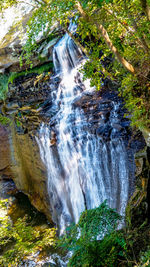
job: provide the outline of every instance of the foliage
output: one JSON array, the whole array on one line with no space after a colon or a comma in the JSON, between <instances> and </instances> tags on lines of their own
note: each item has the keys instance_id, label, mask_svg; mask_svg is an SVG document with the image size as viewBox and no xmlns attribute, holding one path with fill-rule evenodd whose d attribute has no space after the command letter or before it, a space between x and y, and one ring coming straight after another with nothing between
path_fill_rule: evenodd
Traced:
<instances>
[{"instance_id":1,"label":"foliage","mask_svg":"<svg viewBox=\"0 0 150 267\"><path fill-rule=\"evenodd\" d=\"M89 210L84 211L81 215L78 224L72 225L66 230L66 234L62 237L58 243L58 245L73 252L72 256L69 261L69 266L116 266L117 262L124 256L126 249L126 245L125 241L121 232L116 230L118 223L122 218L112 209L110 209L105 201L97 208Z\"/></svg>"},{"instance_id":2,"label":"foliage","mask_svg":"<svg viewBox=\"0 0 150 267\"><path fill-rule=\"evenodd\" d=\"M150 248L146 251L141 253L141 255L139 267L143 267L148 266L150 265Z\"/></svg>"},{"instance_id":3,"label":"foliage","mask_svg":"<svg viewBox=\"0 0 150 267\"><path fill-rule=\"evenodd\" d=\"M4 100L8 89L8 82L9 76L7 75L0 74L0 100Z\"/></svg>"},{"instance_id":4,"label":"foliage","mask_svg":"<svg viewBox=\"0 0 150 267\"><path fill-rule=\"evenodd\" d=\"M0 10L2 13L3 9L5 9L17 3L17 0L1 0L0 3Z\"/></svg>"},{"instance_id":5,"label":"foliage","mask_svg":"<svg viewBox=\"0 0 150 267\"><path fill-rule=\"evenodd\" d=\"M45 73L43 72L48 73L52 68L52 63L48 63L44 64L40 66L24 71L20 72L12 72L9 77L8 82L9 83L13 83L13 81L17 78L21 76L25 76L31 73L32 75L32 73L39 74L39 75Z\"/></svg>"},{"instance_id":6,"label":"foliage","mask_svg":"<svg viewBox=\"0 0 150 267\"><path fill-rule=\"evenodd\" d=\"M20 72L13 72L8 75L4 74L0 74L0 100L2 99L3 101L6 97L7 91L8 91L8 87L9 83L13 83L13 81L17 78L21 76L25 76L31 73L32 75L32 73L39 74L39 75L44 73L42 72L48 73L48 71L52 69L52 63L48 63L44 64L40 66L24 71Z\"/></svg>"},{"instance_id":7,"label":"foliage","mask_svg":"<svg viewBox=\"0 0 150 267\"><path fill-rule=\"evenodd\" d=\"M33 256L37 251L42 251L47 248L55 245L55 241L56 229L52 228L40 229L34 225L34 227L28 222L28 218L24 217L23 219L19 218L14 225L12 223L9 218L7 214L7 210L6 208L7 204L6 200L0 200L0 209L2 214L0 218L0 255L1 253L0 260L0 266L16 266L29 256Z\"/></svg>"},{"instance_id":8,"label":"foliage","mask_svg":"<svg viewBox=\"0 0 150 267\"><path fill-rule=\"evenodd\" d=\"M118 81L120 85L120 93L125 99L129 111L133 113L132 120L134 125L143 127L150 125L149 117L150 101L149 103L150 91L150 64L149 60L150 50L150 33L149 29L150 23L150 5L149 0L118 0L83 0L79 1L57 0L32 0L35 7L33 14L28 23L27 34L28 38L23 55L29 63L32 54L35 50L37 46L37 39L40 33L52 35L50 30L52 26L58 24L62 29L67 30L70 17L78 25L76 34L73 36L75 41L82 46L89 59L83 69L85 78L90 78L92 83L97 89L101 89L101 79L106 76ZM1 0L1 8L6 4L11 4L19 1L11 0Z\"/></svg>"},{"instance_id":9,"label":"foliage","mask_svg":"<svg viewBox=\"0 0 150 267\"><path fill-rule=\"evenodd\" d=\"M4 116L0 114L0 124L3 125L7 125L11 123L11 120L7 117Z\"/></svg>"},{"instance_id":10,"label":"foliage","mask_svg":"<svg viewBox=\"0 0 150 267\"><path fill-rule=\"evenodd\" d=\"M147 86L143 84L144 85L139 84L136 77L131 77L133 76L129 74L127 75L126 75L122 81L122 84L119 90L120 91L120 95L125 99L126 103L126 107L132 116L132 125L139 127L141 129L145 127L146 126L150 127L150 113L149 96L150 88L147 88Z\"/></svg>"}]
</instances>

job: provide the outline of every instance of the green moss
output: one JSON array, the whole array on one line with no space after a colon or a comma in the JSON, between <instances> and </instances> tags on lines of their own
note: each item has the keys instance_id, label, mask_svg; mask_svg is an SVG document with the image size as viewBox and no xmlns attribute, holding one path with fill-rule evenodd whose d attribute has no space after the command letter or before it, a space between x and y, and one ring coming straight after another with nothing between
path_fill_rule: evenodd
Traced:
<instances>
[{"instance_id":1,"label":"green moss","mask_svg":"<svg viewBox=\"0 0 150 267\"><path fill-rule=\"evenodd\" d=\"M34 68L33 69L29 69L25 71L19 72L13 72L8 75L4 74L0 74L0 100L4 100L6 97L8 89L8 85L9 83L13 83L15 79L21 76L25 76L31 73L37 74L39 75L43 73L48 73L51 69L52 71L53 64L50 62Z\"/></svg>"},{"instance_id":2,"label":"green moss","mask_svg":"<svg viewBox=\"0 0 150 267\"><path fill-rule=\"evenodd\" d=\"M14 72L10 74L8 81L8 83L13 83L13 81L17 78L21 76L25 76L31 73L40 74L45 73L43 72L47 73L52 69L53 65L52 63L47 63L45 64L44 64L38 67L35 67L35 68L20 72Z\"/></svg>"},{"instance_id":3,"label":"green moss","mask_svg":"<svg viewBox=\"0 0 150 267\"><path fill-rule=\"evenodd\" d=\"M7 75L0 74L0 100L4 100L5 99L8 88L8 82L9 76Z\"/></svg>"},{"instance_id":4,"label":"green moss","mask_svg":"<svg viewBox=\"0 0 150 267\"><path fill-rule=\"evenodd\" d=\"M11 120L8 118L0 114L0 124L2 125L6 125L10 124Z\"/></svg>"}]
</instances>

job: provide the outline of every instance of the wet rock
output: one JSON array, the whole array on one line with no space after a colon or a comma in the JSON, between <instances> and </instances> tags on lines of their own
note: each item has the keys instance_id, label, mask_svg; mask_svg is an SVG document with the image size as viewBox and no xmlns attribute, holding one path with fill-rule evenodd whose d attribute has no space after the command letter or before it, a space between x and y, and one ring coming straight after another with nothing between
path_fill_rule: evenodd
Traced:
<instances>
[{"instance_id":1,"label":"wet rock","mask_svg":"<svg viewBox=\"0 0 150 267\"><path fill-rule=\"evenodd\" d=\"M110 137L111 131L112 130L111 126L107 125L103 126L102 126L97 129L96 132L97 135L103 137L107 139Z\"/></svg>"},{"instance_id":2,"label":"wet rock","mask_svg":"<svg viewBox=\"0 0 150 267\"><path fill-rule=\"evenodd\" d=\"M128 120L124 121L121 121L121 126L124 127L129 127L130 125L130 121Z\"/></svg>"},{"instance_id":3,"label":"wet rock","mask_svg":"<svg viewBox=\"0 0 150 267\"><path fill-rule=\"evenodd\" d=\"M14 182L12 182L14 181L10 179L8 180L3 179L1 180L0 181L0 199L6 199L10 198L10 197L15 195L18 191Z\"/></svg>"},{"instance_id":4,"label":"wet rock","mask_svg":"<svg viewBox=\"0 0 150 267\"><path fill-rule=\"evenodd\" d=\"M114 123L113 122L111 126L117 130L117 131L121 131L123 128L120 124Z\"/></svg>"}]
</instances>

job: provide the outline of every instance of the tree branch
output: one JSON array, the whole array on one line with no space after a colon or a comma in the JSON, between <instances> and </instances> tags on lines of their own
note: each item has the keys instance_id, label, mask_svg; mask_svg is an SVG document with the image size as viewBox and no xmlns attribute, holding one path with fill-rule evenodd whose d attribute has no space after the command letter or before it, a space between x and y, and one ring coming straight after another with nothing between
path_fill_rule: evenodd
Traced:
<instances>
[{"instance_id":1,"label":"tree branch","mask_svg":"<svg viewBox=\"0 0 150 267\"><path fill-rule=\"evenodd\" d=\"M102 24L95 23L95 21L90 17L89 17L83 9L82 6L79 1L76 1L76 6L80 14L85 20L90 22L91 23L96 25L98 30L101 34L105 41L105 42L109 48L115 56L119 63L128 71L133 74L135 74L135 70L133 66L123 57L121 55L117 49L113 44L109 37L109 36L106 30L103 26Z\"/></svg>"},{"instance_id":2,"label":"tree branch","mask_svg":"<svg viewBox=\"0 0 150 267\"><path fill-rule=\"evenodd\" d=\"M90 57L90 55L87 49L81 45L81 44L74 35L70 32L69 31L65 26L64 29L67 33L73 40L76 44L78 46L79 46L84 53L87 57ZM106 68L102 67L102 72L106 75L107 73L107 77L112 80L114 80L114 79L113 75L106 70L104 69ZM99 61L99 58L98 59Z\"/></svg>"},{"instance_id":3,"label":"tree branch","mask_svg":"<svg viewBox=\"0 0 150 267\"><path fill-rule=\"evenodd\" d=\"M104 7L103 8L106 12L114 17L127 31L137 39L137 43L144 49L146 53L149 53L149 48L147 44L146 43L145 39L142 37L143 38L139 38L137 35L137 37L134 35L135 29L134 27L134 32L126 25L123 23L122 22L114 13L113 11L109 10Z\"/></svg>"},{"instance_id":4,"label":"tree branch","mask_svg":"<svg viewBox=\"0 0 150 267\"><path fill-rule=\"evenodd\" d=\"M129 18L132 23L132 25L135 31L138 35L138 37L140 40L143 46L148 54L150 53L149 48L143 35L144 34L139 34L139 28L136 21L135 20L130 11L127 3L126 0L124 0L125 10L126 8L127 13Z\"/></svg>"}]
</instances>

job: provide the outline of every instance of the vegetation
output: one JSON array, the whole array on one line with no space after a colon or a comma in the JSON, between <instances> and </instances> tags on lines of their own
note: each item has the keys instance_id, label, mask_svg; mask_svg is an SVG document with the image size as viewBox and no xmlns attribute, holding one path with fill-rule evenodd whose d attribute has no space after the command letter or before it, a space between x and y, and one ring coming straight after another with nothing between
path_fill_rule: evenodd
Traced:
<instances>
[{"instance_id":1,"label":"vegetation","mask_svg":"<svg viewBox=\"0 0 150 267\"><path fill-rule=\"evenodd\" d=\"M8 82L9 76L7 75L0 74L0 100L4 100L6 95L6 93L8 89Z\"/></svg>"},{"instance_id":2,"label":"vegetation","mask_svg":"<svg viewBox=\"0 0 150 267\"><path fill-rule=\"evenodd\" d=\"M149 266L150 264L150 249L148 249L148 250L141 254L140 263L140 267Z\"/></svg>"},{"instance_id":3,"label":"vegetation","mask_svg":"<svg viewBox=\"0 0 150 267\"><path fill-rule=\"evenodd\" d=\"M60 246L73 252L73 253L69 261L69 266L116 266L119 262L126 250L126 245L125 241L121 232L117 231L118 222L121 218L114 210L109 208L106 202L103 202L98 208L87 210L82 213L78 224L70 226L66 231L66 233L61 239L58 244Z\"/></svg>"},{"instance_id":4,"label":"vegetation","mask_svg":"<svg viewBox=\"0 0 150 267\"><path fill-rule=\"evenodd\" d=\"M7 117L4 116L0 114L0 124L3 125L7 125L11 123L11 120Z\"/></svg>"},{"instance_id":5,"label":"vegetation","mask_svg":"<svg viewBox=\"0 0 150 267\"><path fill-rule=\"evenodd\" d=\"M8 92L8 87L9 83L13 83L13 81L19 77L24 76L25 76L31 73L31 74L34 73L39 75L44 73L48 73L52 68L52 63L47 63L40 66L20 72L13 72L8 75L4 74L0 74L0 100L4 100L6 98L7 90Z\"/></svg>"},{"instance_id":6,"label":"vegetation","mask_svg":"<svg viewBox=\"0 0 150 267\"><path fill-rule=\"evenodd\" d=\"M53 246L54 248L55 244L56 228L40 228L37 226L33 226L29 220L26 216L24 218L20 218L13 224L8 215L7 214L7 204L6 200L0 200L0 208L1 212L0 219L0 266L19 266L23 260L27 260L29 256L32 257L37 252L41 252Z\"/></svg>"},{"instance_id":7,"label":"vegetation","mask_svg":"<svg viewBox=\"0 0 150 267\"><path fill-rule=\"evenodd\" d=\"M149 266L150 261L149 238L150 229L146 223L146 222L141 225L135 229L133 229L127 226L120 230L118 230L118 224L122 222L122 219L113 209L109 208L106 202L104 202L97 208L91 210L87 210L82 213L79 220L78 224L74 224L69 227L66 231L65 235L59 240L58 245L59 246L72 252L69 262L68 266L72 267L77 266L96 267L94 266L102 267L100 266L108 267L121 266L125 267L126 266L130 267L134 266L139 267Z\"/></svg>"},{"instance_id":8,"label":"vegetation","mask_svg":"<svg viewBox=\"0 0 150 267\"><path fill-rule=\"evenodd\" d=\"M29 259L34 261L34 256L38 251L42 256L42 253L46 252L46 256L50 251L56 251L62 249L63 255L68 251L72 252L69 262L67 266L83 266L87 267L102 266L108 267L119 266L133 266L140 267L149 266L150 256L150 250L148 245L150 241L149 235L150 229L145 223L134 230L128 226L128 227L118 230L118 226L122 221L122 217L113 209L109 208L106 201L97 208L84 211L81 215L78 223L72 225L66 229L66 233L60 238L56 238L56 229L47 227L40 227L36 224L27 216L22 216L14 222L11 221L7 213L7 200L1 200L0 205L0 266L18 266ZM16 212L15 210L12 215L14 217Z\"/></svg>"},{"instance_id":9,"label":"vegetation","mask_svg":"<svg viewBox=\"0 0 150 267\"><path fill-rule=\"evenodd\" d=\"M150 1L148 0L99 0L83 0L79 1L75 0L34 0L32 4L35 7L32 18L28 21L28 30L27 32L28 38L23 55L27 59L31 58L31 54L36 47L36 38L40 32L49 33L51 26L57 23L66 31L71 17L76 22L78 26L76 34L71 34L76 43L82 47L83 51L87 54L89 59L86 63L83 69L86 78L91 78L91 84L96 86L99 90L101 87L101 78L106 76L119 82L120 93L126 101L126 105L129 111L132 112L132 121L134 125L142 127L150 125L150 103L149 99L150 93L150 31ZM0 5L2 9L7 6L19 2L16 0L2 0Z\"/></svg>"},{"instance_id":10,"label":"vegetation","mask_svg":"<svg viewBox=\"0 0 150 267\"><path fill-rule=\"evenodd\" d=\"M48 63L44 64L40 66L30 69L26 70L27 71L17 72L12 72L9 77L8 81L8 85L9 83L13 83L13 81L17 78L21 76L25 76L31 73L31 74L34 73L39 75L45 73L45 74L49 72L52 68L52 63Z\"/></svg>"},{"instance_id":11,"label":"vegetation","mask_svg":"<svg viewBox=\"0 0 150 267\"><path fill-rule=\"evenodd\" d=\"M88 59L82 69L85 79L90 77L92 86L96 86L97 89L101 89L101 80L107 77L118 83L119 91L120 95L125 99L127 109L132 115L132 124L139 127L150 127L150 121L150 26L150 0L83 0L79 1L75 0L33 0L32 4L35 8L32 17L29 19L27 33L28 39L24 47L22 56L29 64L32 53L37 49L37 37L41 31L45 34L49 34L49 38L52 38L50 30L55 23L70 35L88 57ZM147 226L140 226L136 229L127 228L123 230L117 230L117 226L121 218L115 211L109 208L105 202L99 207L95 209L83 212L81 216L78 224L70 226L57 245L67 250L71 250L73 254L70 259L69 266L122 266L149 266L150 252L148 245L150 230ZM55 229L49 229L39 233L36 227L29 226L27 218L19 219L13 226L7 215L0 218L0 247L1 251L0 262L1 266L18 265L24 257L55 244ZM9 75L0 75L0 99L4 99L9 83L19 76L35 72L32 70L28 71ZM1 11L10 5L17 4L19 0L0 0L0 7ZM71 19L77 24L77 30L75 34L68 32L68 25ZM1 202L2 208L5 209L5 204ZM142 232L147 233L146 237ZM43 68L39 74L43 72Z\"/></svg>"}]
</instances>

